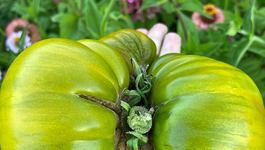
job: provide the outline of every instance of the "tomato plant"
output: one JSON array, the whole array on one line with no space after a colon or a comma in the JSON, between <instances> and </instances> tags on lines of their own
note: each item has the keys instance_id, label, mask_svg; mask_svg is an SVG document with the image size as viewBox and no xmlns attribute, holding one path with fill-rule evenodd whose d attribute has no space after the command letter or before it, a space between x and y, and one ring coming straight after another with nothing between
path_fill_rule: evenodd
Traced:
<instances>
[{"instance_id":1,"label":"tomato plant","mask_svg":"<svg viewBox=\"0 0 265 150\"><path fill-rule=\"evenodd\" d=\"M63 39L52 39L44 40L34 44L28 48L13 62L4 80L0 96L0 142L2 150L19 149L102 149L124 149L128 147L132 149L155 149L159 150L182 149L265 149L265 111L260 93L253 81L244 73L238 69L227 64L205 57L192 55L170 54L157 58L154 42L143 34L133 30L122 30L99 40L85 40L75 41Z\"/></svg>"}]
</instances>

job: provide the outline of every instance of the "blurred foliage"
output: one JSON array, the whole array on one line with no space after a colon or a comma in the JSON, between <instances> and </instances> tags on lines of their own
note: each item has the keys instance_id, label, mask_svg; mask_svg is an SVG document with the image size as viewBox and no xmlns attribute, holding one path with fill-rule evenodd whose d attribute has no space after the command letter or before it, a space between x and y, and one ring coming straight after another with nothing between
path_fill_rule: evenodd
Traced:
<instances>
[{"instance_id":1,"label":"blurred foliage","mask_svg":"<svg viewBox=\"0 0 265 150\"><path fill-rule=\"evenodd\" d=\"M126 1L108 0L62 0L57 4L52 0L0 0L0 8L1 12L0 17L0 70L5 71L16 57L19 55L6 51L5 44L6 36L5 29L9 22L16 18L23 18L37 25L43 39L50 38L65 38L75 40L88 38L97 39L124 28L129 28L133 29L140 28L145 28L149 29L156 23L161 22L167 25L170 32L176 32L182 37L181 53L201 55L225 62L239 68L250 76L257 85L261 92L264 100L265 98L265 20L265 0L225 0L221 1L209 0L135 0L134 4L141 4L137 10L131 10L131 8L136 9L136 5L134 6ZM197 12L201 15L207 18L212 18L209 14L205 12L202 6L209 3L213 4L222 10L225 18L223 23L209 25L207 30L198 30L193 22L191 18L192 13ZM155 7L160 8L161 12L152 14L151 9ZM212 26L218 27L218 30L213 29ZM141 19L134 19L140 15Z\"/></svg>"}]
</instances>

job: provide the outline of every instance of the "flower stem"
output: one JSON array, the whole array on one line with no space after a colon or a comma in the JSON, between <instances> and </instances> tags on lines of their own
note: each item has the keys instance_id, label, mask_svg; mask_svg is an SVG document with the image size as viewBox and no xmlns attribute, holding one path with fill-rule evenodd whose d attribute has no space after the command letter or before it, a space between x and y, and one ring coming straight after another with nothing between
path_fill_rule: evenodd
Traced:
<instances>
[{"instance_id":1,"label":"flower stem","mask_svg":"<svg viewBox=\"0 0 265 150\"><path fill-rule=\"evenodd\" d=\"M114 5L116 1L117 0L111 0L111 1L108 8L107 9L103 17L103 19L101 25L100 31L101 37L104 37L105 35L105 28L108 15L109 17L110 12L114 6Z\"/></svg>"},{"instance_id":2,"label":"flower stem","mask_svg":"<svg viewBox=\"0 0 265 150\"><path fill-rule=\"evenodd\" d=\"M128 6L127 1L123 1L124 11L125 11L125 15L124 19L126 23L128 28L132 28L132 26L129 19L130 17L128 11Z\"/></svg>"},{"instance_id":3,"label":"flower stem","mask_svg":"<svg viewBox=\"0 0 265 150\"><path fill-rule=\"evenodd\" d=\"M178 17L184 32L185 40L188 41L188 37L187 30L185 26L184 22L180 14L179 10L177 10L176 13L177 17Z\"/></svg>"}]
</instances>

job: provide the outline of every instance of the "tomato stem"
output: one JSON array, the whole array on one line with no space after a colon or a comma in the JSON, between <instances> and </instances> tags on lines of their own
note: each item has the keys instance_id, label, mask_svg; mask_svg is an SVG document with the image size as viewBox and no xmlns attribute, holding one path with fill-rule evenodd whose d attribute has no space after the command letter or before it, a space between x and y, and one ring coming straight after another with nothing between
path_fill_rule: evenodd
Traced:
<instances>
[{"instance_id":1,"label":"tomato stem","mask_svg":"<svg viewBox=\"0 0 265 150\"><path fill-rule=\"evenodd\" d=\"M123 115L122 119L123 125L123 131L129 139L127 143L128 148L136 150L142 145L147 143L148 142L148 138L144 135L142 134L147 134L150 130L152 126L152 115L154 111L154 109L149 107L152 105L148 105L148 99L147 99L150 93L149 93L152 87L151 81L153 76L148 74L146 70L148 66L139 66L135 59L132 59L131 61L135 68L136 78L134 82L136 86L129 90L125 90L124 93L127 97L128 99L124 101L121 100L121 105L124 109L123 110ZM138 105L144 105L142 106L136 106Z\"/></svg>"}]
</instances>

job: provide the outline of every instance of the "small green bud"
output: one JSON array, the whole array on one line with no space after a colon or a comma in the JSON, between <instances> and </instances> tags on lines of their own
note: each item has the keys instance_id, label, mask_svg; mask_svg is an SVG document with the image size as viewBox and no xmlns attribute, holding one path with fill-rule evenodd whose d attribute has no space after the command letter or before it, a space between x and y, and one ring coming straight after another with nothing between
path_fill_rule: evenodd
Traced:
<instances>
[{"instance_id":1,"label":"small green bud","mask_svg":"<svg viewBox=\"0 0 265 150\"><path fill-rule=\"evenodd\" d=\"M136 106L132 107L129 113L129 115L127 119L128 124L132 130L133 129L136 132L143 134L147 133L151 128L152 126L152 116L146 108L139 106Z\"/></svg>"}]
</instances>

